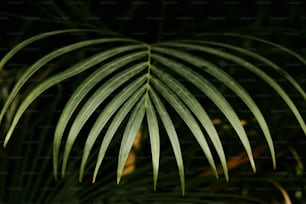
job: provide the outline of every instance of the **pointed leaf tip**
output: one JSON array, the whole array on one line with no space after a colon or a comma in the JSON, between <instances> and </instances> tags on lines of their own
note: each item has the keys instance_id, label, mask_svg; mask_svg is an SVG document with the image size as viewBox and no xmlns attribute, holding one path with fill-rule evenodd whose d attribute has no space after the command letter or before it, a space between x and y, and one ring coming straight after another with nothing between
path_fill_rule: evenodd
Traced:
<instances>
[{"instance_id":1,"label":"pointed leaf tip","mask_svg":"<svg viewBox=\"0 0 306 204\"><path fill-rule=\"evenodd\" d=\"M229 175L228 172L224 172L226 182L227 181L228 183L229 179Z\"/></svg>"},{"instance_id":2,"label":"pointed leaf tip","mask_svg":"<svg viewBox=\"0 0 306 204\"><path fill-rule=\"evenodd\" d=\"M277 162L273 161L273 170L276 170L276 163Z\"/></svg>"},{"instance_id":3,"label":"pointed leaf tip","mask_svg":"<svg viewBox=\"0 0 306 204\"><path fill-rule=\"evenodd\" d=\"M120 184L121 176L121 174L117 176L117 185Z\"/></svg>"},{"instance_id":4,"label":"pointed leaf tip","mask_svg":"<svg viewBox=\"0 0 306 204\"><path fill-rule=\"evenodd\" d=\"M252 165L253 173L256 173L256 168L255 163L253 167Z\"/></svg>"},{"instance_id":5,"label":"pointed leaf tip","mask_svg":"<svg viewBox=\"0 0 306 204\"><path fill-rule=\"evenodd\" d=\"M92 181L92 183L95 183L96 181L96 174L94 174Z\"/></svg>"},{"instance_id":6,"label":"pointed leaf tip","mask_svg":"<svg viewBox=\"0 0 306 204\"><path fill-rule=\"evenodd\" d=\"M3 148L7 148L6 147L8 143L9 139L10 138L6 137L3 144Z\"/></svg>"},{"instance_id":7,"label":"pointed leaf tip","mask_svg":"<svg viewBox=\"0 0 306 204\"><path fill-rule=\"evenodd\" d=\"M55 181L58 181L58 176L56 172L54 172L54 177Z\"/></svg>"}]
</instances>

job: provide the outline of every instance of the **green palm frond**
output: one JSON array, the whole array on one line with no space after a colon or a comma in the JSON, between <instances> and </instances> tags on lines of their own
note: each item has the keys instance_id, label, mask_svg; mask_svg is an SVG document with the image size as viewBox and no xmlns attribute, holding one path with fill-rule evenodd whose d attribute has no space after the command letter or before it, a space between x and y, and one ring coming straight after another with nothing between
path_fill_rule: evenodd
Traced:
<instances>
[{"instance_id":1,"label":"green palm frond","mask_svg":"<svg viewBox=\"0 0 306 204\"><path fill-rule=\"evenodd\" d=\"M255 164L249 139L235 108L218 87L207 79L206 74L210 75L228 87L248 108L256 118L266 140L270 151L274 169L276 164L272 137L263 113L246 89L228 73L203 56L202 53L207 53L221 60L228 60L251 72L264 81L284 100L297 120L306 135L306 127L301 112L285 90L272 76L254 64L252 60L256 60L264 64L285 78L306 101L305 92L296 80L272 61L258 54L239 47L228 44L210 41L177 41L160 43L152 45L125 38L107 37L87 40L64 46L40 58L33 64L29 66L13 88L0 113L1 123L12 102L33 75L44 68L48 63L76 50L81 50L89 46L98 46L104 48L102 51L83 59L77 59L73 65L57 73L42 81L28 93L18 106L5 137L4 146L6 146L23 114L36 99L51 87L75 76L85 73L91 73L80 82L78 87L69 98L58 120L54 135L53 158L54 173L56 178L61 163L61 175L65 175L66 170L72 148L80 133L91 118L96 118L86 138L80 170L79 180L82 181L87 161L100 135L102 140L95 167L93 178L94 183L98 172L110 143L120 127L125 126L119 150L117 181L119 182L129 153L132 147L136 134L145 122L148 127L152 157L154 188L156 190L160 156L160 136L161 124L167 134L173 150L178 168L182 191L185 192L184 164L180 141L180 135L177 131L173 115L173 110L179 116L195 138L200 146L216 176L218 175L213 152L216 151L226 179L228 180L228 172L225 155L220 136L212 122L205 106L195 93L200 92L211 100L219 109L229 121L240 140L247 154L252 167L255 172ZM4 67L14 55L31 43L56 35L74 32L92 32L92 30L61 30L38 35L21 43L0 60L0 70ZM63 150L63 160L60 159L61 147L65 138L65 131L69 132ZM245 59L240 54L252 58L251 62ZM228 48L226 52L214 47ZM299 58L293 51L284 50ZM99 107L103 110L95 117ZM239 56L229 51L240 52ZM213 143L209 145L208 139Z\"/></svg>"},{"instance_id":2,"label":"green palm frond","mask_svg":"<svg viewBox=\"0 0 306 204\"><path fill-rule=\"evenodd\" d=\"M291 99L286 92L274 79L259 68L247 61L241 58L226 52L220 51L220 50L205 46L196 45L185 43L165 43L166 47L167 45L169 46L185 48L193 50L197 50L202 52L206 52L217 56L234 62L251 71L252 72L257 75L269 85L281 96L293 113L298 121L301 127L305 134L306 134L306 126L302 116L301 115L299 111ZM302 91L303 96L305 100L305 93L306 92ZM296 84L297 82L293 83Z\"/></svg>"}]
</instances>

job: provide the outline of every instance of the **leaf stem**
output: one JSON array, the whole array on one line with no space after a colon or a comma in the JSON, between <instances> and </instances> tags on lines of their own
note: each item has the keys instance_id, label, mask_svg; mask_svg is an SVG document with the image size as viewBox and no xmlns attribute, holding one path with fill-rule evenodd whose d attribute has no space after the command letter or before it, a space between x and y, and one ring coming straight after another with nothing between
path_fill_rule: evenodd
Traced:
<instances>
[{"instance_id":1,"label":"leaf stem","mask_svg":"<svg viewBox=\"0 0 306 204\"><path fill-rule=\"evenodd\" d=\"M148 100L150 87L151 71L151 46L147 44L146 47L147 45L147 53L148 57L147 62L148 69L147 70L147 81L145 87L146 85L145 101L145 107L147 107Z\"/></svg>"}]
</instances>

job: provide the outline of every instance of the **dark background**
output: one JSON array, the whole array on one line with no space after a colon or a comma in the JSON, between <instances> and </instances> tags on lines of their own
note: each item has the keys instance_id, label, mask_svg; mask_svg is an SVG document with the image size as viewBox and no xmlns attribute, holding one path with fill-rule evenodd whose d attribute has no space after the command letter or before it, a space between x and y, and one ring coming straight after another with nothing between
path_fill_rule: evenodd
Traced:
<instances>
[{"instance_id":1,"label":"dark background","mask_svg":"<svg viewBox=\"0 0 306 204\"><path fill-rule=\"evenodd\" d=\"M265 36L274 35L279 35L283 39L285 34L289 37L296 37L305 34L306 22L306 18L305 5L304 1L190 1L176 1L172 0L164 1L147 1L143 0L133 1L96 1L92 0L84 1L52 1L48 0L38 1L23 1L14 0L10 1L1 1L0 6L1 48L9 46L20 37L25 37L40 32L58 28L77 27L90 27L107 28L115 32L148 42L153 42L170 39L188 37L205 32L240 32Z\"/></svg>"},{"instance_id":2,"label":"dark background","mask_svg":"<svg viewBox=\"0 0 306 204\"><path fill-rule=\"evenodd\" d=\"M237 33L260 37L285 46L306 57L306 5L305 1L205 1L147 1L143 0L135 1L97 1L93 0L81 1L53 1L49 0L35 1L26 1L12 0L10 1L0 1L0 58L9 50L22 40L40 33L58 29L77 28L96 28L104 32L110 32L150 43L185 38L206 38L206 35L213 33ZM302 203L305 198L305 174L301 177L296 176L296 159L288 149L290 145L296 150L304 162L305 154L304 147L306 143L302 133L294 118L289 114L281 112L283 106L278 106L278 101L272 98L265 100L260 97L256 98L260 93L265 94L265 87L258 83L254 86L243 73L239 72L234 76L242 82L246 79L245 85L251 93L264 109L273 133L280 163L276 172L272 172L270 158L266 155L260 158L263 162L259 164L257 176L260 177L273 178L284 186L295 203ZM211 192L240 193L244 191L251 191L250 195L256 198L275 197L275 200L282 200L280 193L268 183L261 182L254 176L246 175L251 170L246 163L238 172L232 172L233 182L229 184L207 180L203 182ZM20 55L15 56L22 64L9 64L5 72L8 77L0 71L0 87L5 82L10 85L18 78L18 67L25 67L27 62L42 56L42 52L48 52L54 47L54 41L47 42L44 48L38 49L30 47ZM285 69L297 79L299 83L305 85L306 81L304 67L296 66L296 61L272 55ZM45 104L48 99L35 106L45 112L36 113L36 118L28 115L28 122L34 132L45 125L45 114L50 114ZM17 133L24 136L30 134L29 128L21 126L7 150L0 150L0 156L14 153L15 149L14 145L19 142ZM46 165L40 175L42 187L58 185L52 180L46 185L43 178L52 174L51 165ZM9 169L11 177L19 173L17 164L19 160L11 156L9 160L12 164ZM36 147L40 144L27 140L23 148L27 147L26 151L32 151L27 155L33 155L37 153L30 146ZM293 98L301 106L306 104L300 98ZM46 160L51 161L53 155L49 151L49 155L45 154ZM136 173L136 180L141 180L143 175ZM16 188L6 188L7 192L15 192ZM60 41L70 41L69 36L64 39L56 39ZM21 179L27 180L27 174L22 174ZM269 50L262 49L257 52L269 52ZM302 198L298 197L295 193L302 193ZM251 178L252 182L243 179L241 178ZM115 185L113 177L109 182ZM27 183L30 192L32 184ZM169 179L177 179L176 174ZM31 179L35 181L35 176L31 175ZM96 187L89 186L89 191ZM5 178L5 174L1 174L1 178ZM305 114L305 108L300 111ZM50 142L45 147L50 148ZM166 181L168 176L163 175ZM226 41L231 44L231 39ZM10 70L10 65L15 69ZM233 152L238 153L233 147ZM221 125L219 131L223 131ZM112 172L112 169L104 172ZM241 45L235 41L236 45ZM53 95L57 91L53 90ZM203 183L199 186L204 187ZM179 183L175 181L175 185Z\"/></svg>"}]
</instances>

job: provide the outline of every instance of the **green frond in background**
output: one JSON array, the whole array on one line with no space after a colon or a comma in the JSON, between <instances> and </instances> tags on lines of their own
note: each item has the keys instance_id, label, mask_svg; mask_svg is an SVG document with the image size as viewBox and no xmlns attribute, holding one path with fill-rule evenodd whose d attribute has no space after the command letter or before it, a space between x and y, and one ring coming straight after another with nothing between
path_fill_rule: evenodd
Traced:
<instances>
[{"instance_id":1,"label":"green frond in background","mask_svg":"<svg viewBox=\"0 0 306 204\"><path fill-rule=\"evenodd\" d=\"M277 167L272 137L264 115L246 88L242 85L229 73L210 59L215 58L228 61L252 73L266 83L287 104L306 136L306 126L300 110L285 89L265 69L270 69L280 76L285 78L302 97L305 103L306 95L299 83L277 64L271 60L249 50L229 44L211 41L190 40L166 42L151 45L126 38L108 37L80 41L57 49L42 57L28 67L11 91L9 96L1 110L0 122L4 123L4 117L13 101L26 85L29 80L49 63L57 60L74 51L81 51L90 46L100 47L101 51L86 57L76 57L72 65L61 66L61 70L40 82L20 102L8 129L5 134L4 147L8 143L19 121L29 106L40 96L51 87L61 83L70 78L87 73L65 104L54 131L53 158L54 175L57 180L60 164L61 166L61 176L65 175L72 148L79 136L86 140L80 169L79 180L83 180L86 164L91 153L96 150L94 146L100 136L102 138L93 176L93 183L97 178L98 172L108 148L118 130L123 127L123 134L119 150L117 177L117 183L121 179L123 171L137 133L143 125L147 124L152 157L154 189L156 188L159 169L160 153L160 131L165 130L171 144L177 164L183 195L185 191L184 164L180 141L181 134L176 129L174 115L178 115L195 138L202 150L217 178L218 177L217 166L214 156L215 151L221 163L226 180L229 180L228 169L222 140L210 118L207 108L196 93L206 96L220 111L227 119L233 128L241 142L248 156L252 169L256 171L249 138L240 121L237 109L218 87L206 77L209 75L223 84L233 92L246 106L256 119L268 145L272 158L273 168ZM48 40L50 36L79 32L94 32L91 30L61 30L52 32L41 34L26 40L15 47L0 61L1 70L17 53L28 45L39 40ZM95 118L88 134L84 135L81 131ZM289 49L284 50L298 59L304 59ZM264 69L255 64L254 60L264 64ZM238 36L244 40L249 37ZM98 117L93 116L98 112ZM275 44L271 46L280 46Z\"/></svg>"}]
</instances>

